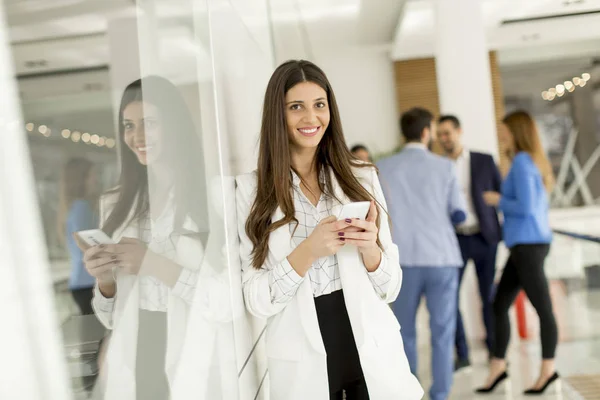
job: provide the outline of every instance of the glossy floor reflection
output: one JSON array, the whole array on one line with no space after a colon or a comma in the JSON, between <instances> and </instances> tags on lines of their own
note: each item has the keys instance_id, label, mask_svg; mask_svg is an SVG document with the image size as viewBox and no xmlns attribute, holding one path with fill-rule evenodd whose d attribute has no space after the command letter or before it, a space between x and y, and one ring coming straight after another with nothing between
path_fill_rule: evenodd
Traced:
<instances>
[{"instance_id":1,"label":"glossy floor reflection","mask_svg":"<svg viewBox=\"0 0 600 400\"><path fill-rule=\"evenodd\" d=\"M557 353L557 369L563 378L559 385L551 386L545 394L532 398L563 400L577 400L600 399L600 291L579 290L568 292L563 284L554 282L551 287L556 317L559 325L560 341ZM537 377L541 356L541 349L539 339L539 329L534 311L528 306L527 317L529 336L527 340L519 339L513 317L513 332L509 349L510 377L508 383L501 386L492 394L477 395L473 392L474 388L482 385L487 375L487 353L482 343L471 343L471 358L472 366L455 374L451 400L477 399L502 400L529 399L533 397L521 395L523 390L529 387ZM419 314L419 327L421 334L419 340L419 375L424 386L428 389L430 385L430 358L429 335L427 327L428 317L424 309Z\"/></svg>"}]
</instances>

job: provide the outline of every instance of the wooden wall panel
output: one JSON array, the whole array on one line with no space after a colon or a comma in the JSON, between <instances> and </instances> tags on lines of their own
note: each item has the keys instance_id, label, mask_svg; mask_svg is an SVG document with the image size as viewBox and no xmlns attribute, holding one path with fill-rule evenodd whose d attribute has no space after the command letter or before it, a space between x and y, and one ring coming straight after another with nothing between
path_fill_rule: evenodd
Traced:
<instances>
[{"instance_id":1,"label":"wooden wall panel","mask_svg":"<svg viewBox=\"0 0 600 400\"><path fill-rule=\"evenodd\" d=\"M423 107L431 111L436 117L439 117L440 111L437 81L434 58L426 58L422 59L418 59L395 62L396 93L398 114L399 115L413 107ZM496 51L490 53L490 62L491 76L497 124L499 125L504 115L504 102L501 77L498 64ZM508 168L508 160L503 156L504 152L499 148L501 156L500 161L501 169L505 172ZM433 151L441 154L441 149L439 145L434 142L433 147Z\"/></svg>"}]
</instances>

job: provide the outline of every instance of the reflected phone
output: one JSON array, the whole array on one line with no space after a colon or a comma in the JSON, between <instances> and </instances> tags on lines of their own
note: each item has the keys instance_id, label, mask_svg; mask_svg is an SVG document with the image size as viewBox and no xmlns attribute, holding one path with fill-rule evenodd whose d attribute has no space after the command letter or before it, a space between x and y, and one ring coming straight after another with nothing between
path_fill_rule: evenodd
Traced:
<instances>
[{"instance_id":1,"label":"reflected phone","mask_svg":"<svg viewBox=\"0 0 600 400\"><path fill-rule=\"evenodd\" d=\"M341 210L338 216L338 220L345 219L358 219L365 220L369 211L371 202L367 201L361 202L356 202L345 204L343 205Z\"/></svg>"},{"instance_id":2,"label":"reflected phone","mask_svg":"<svg viewBox=\"0 0 600 400\"><path fill-rule=\"evenodd\" d=\"M99 229L94 229L90 230L80 231L73 234L78 245L82 250L86 250L87 248L103 244L115 244L116 242L109 237L105 232Z\"/></svg>"}]
</instances>

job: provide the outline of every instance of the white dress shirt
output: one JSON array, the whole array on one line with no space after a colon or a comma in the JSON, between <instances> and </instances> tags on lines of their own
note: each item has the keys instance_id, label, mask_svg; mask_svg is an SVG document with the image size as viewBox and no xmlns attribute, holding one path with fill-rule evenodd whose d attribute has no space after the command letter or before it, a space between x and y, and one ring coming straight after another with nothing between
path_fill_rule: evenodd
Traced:
<instances>
[{"instance_id":1,"label":"white dress shirt","mask_svg":"<svg viewBox=\"0 0 600 400\"><path fill-rule=\"evenodd\" d=\"M329 294L342 289L339 268L336 254L316 260L305 276L301 277L292 267L287 258L273 269L269 280L272 299L274 303L288 302L293 298L304 279L310 279L313 295L315 297ZM293 171L293 194L295 210L295 216L298 221L298 225L290 224L290 232L296 247L310 236L321 220L332 215L332 208L340 203L334 198L323 193L316 206L311 203L303 193L300 187L300 179ZM376 271L368 273L369 278L379 296L385 296L390 280L390 274L386 271L387 265L386 258L382 257L381 263Z\"/></svg>"},{"instance_id":2,"label":"white dress shirt","mask_svg":"<svg viewBox=\"0 0 600 400\"><path fill-rule=\"evenodd\" d=\"M463 150L455 162L456 163L458 179L460 185L466 202L466 218L464 222L457 227L459 231L462 229L466 229L470 230L477 229L479 225L478 217L475 211L472 197L471 184L471 166L470 151L463 149Z\"/></svg>"},{"instance_id":3,"label":"white dress shirt","mask_svg":"<svg viewBox=\"0 0 600 400\"><path fill-rule=\"evenodd\" d=\"M168 312L168 305L169 293L181 298L189 304L193 299L195 286L198 279L198 271L182 268L182 271L175 285L172 289L155 277L143 275L138 276L140 289L139 308L149 311L155 311ZM175 206L172 192L163 211L155 221L149 217L143 218L133 223L138 225L138 235L137 239L147 244L149 250L170 260L176 260L176 243L181 234L174 233ZM115 298L107 298L103 296L96 284L95 289L96 306L102 311L112 313L114 309Z\"/></svg>"}]
</instances>

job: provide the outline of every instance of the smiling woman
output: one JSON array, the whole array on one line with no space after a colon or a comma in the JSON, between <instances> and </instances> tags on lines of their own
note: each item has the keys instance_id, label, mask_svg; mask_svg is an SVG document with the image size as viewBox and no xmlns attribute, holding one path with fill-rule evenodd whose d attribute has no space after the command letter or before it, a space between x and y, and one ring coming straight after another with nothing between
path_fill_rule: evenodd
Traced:
<instances>
[{"instance_id":1,"label":"smiling woman","mask_svg":"<svg viewBox=\"0 0 600 400\"><path fill-rule=\"evenodd\" d=\"M120 155L122 167L119 185L104 195L100 202L100 217L102 228L116 244L94 246L84 252L86 270L95 278L93 308L100 321L112 331L106 358L105 398L163 400L169 399L187 328L187 317L191 309L204 256L205 235L208 231L206 189L201 143L188 108L175 86L164 78L150 76L131 83L123 94L119 114Z\"/></svg>"},{"instance_id":2,"label":"smiling woman","mask_svg":"<svg viewBox=\"0 0 600 400\"><path fill-rule=\"evenodd\" d=\"M243 275L243 291L246 307L255 316L268 319L266 341L271 398L292 400L317 399L390 399L417 400L423 393L418 382L409 370L397 321L387 303L394 301L400 289L401 277L397 248L392 242L387 218L379 218L386 206L375 167L354 158L346 145L334 92L323 71L309 61L289 61L277 68L268 84L264 102L258 167L257 172L237 177L238 228ZM336 219L343 205L360 201L370 202L370 209L365 219Z\"/></svg>"}]
</instances>

